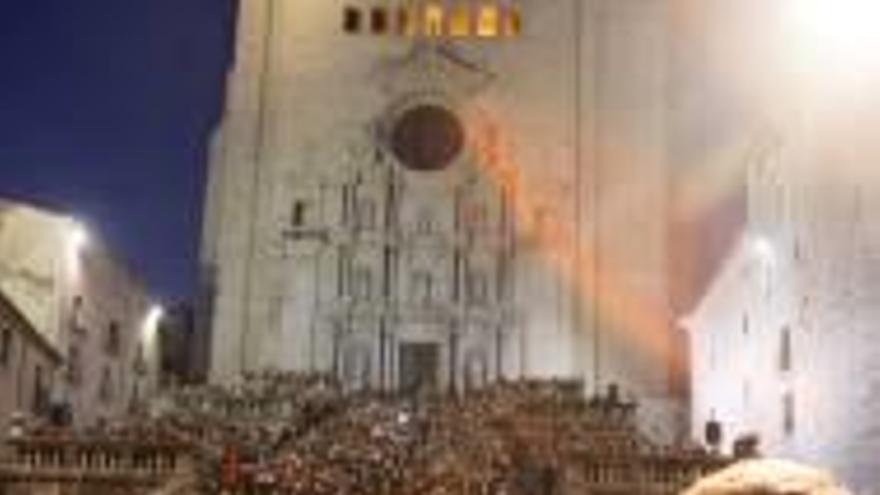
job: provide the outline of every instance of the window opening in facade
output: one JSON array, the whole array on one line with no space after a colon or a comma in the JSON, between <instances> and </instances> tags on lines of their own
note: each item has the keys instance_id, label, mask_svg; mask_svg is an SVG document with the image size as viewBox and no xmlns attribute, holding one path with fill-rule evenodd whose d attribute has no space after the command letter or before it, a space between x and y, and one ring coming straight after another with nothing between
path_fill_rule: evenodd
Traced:
<instances>
[{"instance_id":1,"label":"window opening in facade","mask_svg":"<svg viewBox=\"0 0 880 495\"><path fill-rule=\"evenodd\" d=\"M80 383L82 377L81 374L81 367L80 348L75 344L71 344L68 350L67 377L69 383L76 385Z\"/></svg>"},{"instance_id":2,"label":"window opening in facade","mask_svg":"<svg viewBox=\"0 0 880 495\"><path fill-rule=\"evenodd\" d=\"M112 375L109 367L105 366L102 371L102 375L98 393L98 397L100 401L107 402L112 400L113 392L113 384Z\"/></svg>"},{"instance_id":3,"label":"window opening in facade","mask_svg":"<svg viewBox=\"0 0 880 495\"><path fill-rule=\"evenodd\" d=\"M781 372L787 372L791 371L792 363L791 332L789 327L785 326L782 330L780 336L779 368Z\"/></svg>"},{"instance_id":4,"label":"window opening in facade","mask_svg":"<svg viewBox=\"0 0 880 495\"><path fill-rule=\"evenodd\" d=\"M783 430L786 436L790 436L794 434L795 430L795 410L794 395L790 390L783 394Z\"/></svg>"},{"instance_id":5,"label":"window opening in facade","mask_svg":"<svg viewBox=\"0 0 880 495\"><path fill-rule=\"evenodd\" d=\"M105 347L108 354L112 356L118 356L121 348L121 332L119 323L116 321L112 321L108 324Z\"/></svg>"},{"instance_id":6,"label":"window opening in facade","mask_svg":"<svg viewBox=\"0 0 880 495\"><path fill-rule=\"evenodd\" d=\"M361 29L361 11L354 7L347 7L344 9L343 20L343 30L347 33L358 33Z\"/></svg>"},{"instance_id":7,"label":"window opening in facade","mask_svg":"<svg viewBox=\"0 0 880 495\"><path fill-rule=\"evenodd\" d=\"M300 227L304 226L306 222L306 218L307 206L305 200L296 200L293 204L291 212L291 225L294 227Z\"/></svg>"},{"instance_id":8,"label":"window opening in facade","mask_svg":"<svg viewBox=\"0 0 880 495\"><path fill-rule=\"evenodd\" d=\"M385 34L388 30L388 11L383 7L374 7L371 11L370 17L371 21L371 30L373 34Z\"/></svg>"},{"instance_id":9,"label":"window opening in facade","mask_svg":"<svg viewBox=\"0 0 880 495\"><path fill-rule=\"evenodd\" d=\"M372 270L366 266L358 266L353 271L353 295L356 300L366 301L372 299L372 289L373 283L372 278Z\"/></svg>"},{"instance_id":10,"label":"window opening in facade","mask_svg":"<svg viewBox=\"0 0 880 495\"><path fill-rule=\"evenodd\" d=\"M477 36L487 38L497 37L499 33L499 11L497 6L493 5L480 5L477 24Z\"/></svg>"},{"instance_id":11,"label":"window opening in facade","mask_svg":"<svg viewBox=\"0 0 880 495\"><path fill-rule=\"evenodd\" d=\"M12 355L13 337L12 329L7 326L2 328L2 334L0 334L0 366L7 366L9 363Z\"/></svg>"},{"instance_id":12,"label":"window opening in facade","mask_svg":"<svg viewBox=\"0 0 880 495\"><path fill-rule=\"evenodd\" d=\"M428 37L438 37L444 35L443 23L444 25L444 11L443 6L434 3L430 3L424 6L423 18L424 22L423 26L424 32L423 34Z\"/></svg>"},{"instance_id":13,"label":"window opening in facade","mask_svg":"<svg viewBox=\"0 0 880 495\"><path fill-rule=\"evenodd\" d=\"M34 385L33 396L32 411L36 414L41 414L44 410L46 402L46 388L44 382L43 369L41 365L36 365L34 371Z\"/></svg>"},{"instance_id":14,"label":"window opening in facade","mask_svg":"<svg viewBox=\"0 0 880 495\"><path fill-rule=\"evenodd\" d=\"M404 6L397 9L396 18L396 33L403 36L412 36L416 33L414 9L410 6Z\"/></svg>"},{"instance_id":15,"label":"window opening in facade","mask_svg":"<svg viewBox=\"0 0 880 495\"><path fill-rule=\"evenodd\" d=\"M512 37L519 36L522 29L522 19L520 10L515 6L510 6L507 10L507 14L505 17L505 34Z\"/></svg>"},{"instance_id":16,"label":"window opening in facade","mask_svg":"<svg viewBox=\"0 0 880 495\"><path fill-rule=\"evenodd\" d=\"M453 37L465 37L470 35L471 29L471 18L469 4L462 3L455 6L450 17L449 26L449 35Z\"/></svg>"}]
</instances>

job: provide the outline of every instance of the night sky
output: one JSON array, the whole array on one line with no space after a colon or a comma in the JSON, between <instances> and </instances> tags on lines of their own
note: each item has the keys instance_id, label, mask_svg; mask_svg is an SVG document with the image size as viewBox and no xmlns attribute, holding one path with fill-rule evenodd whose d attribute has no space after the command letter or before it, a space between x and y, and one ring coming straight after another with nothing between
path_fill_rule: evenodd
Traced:
<instances>
[{"instance_id":1,"label":"night sky","mask_svg":"<svg viewBox=\"0 0 880 495\"><path fill-rule=\"evenodd\" d=\"M207 136L221 113L224 73L230 57L234 10L233 0L5 0L0 18L0 195L60 207L82 217L147 280L152 290L164 299L190 297L195 289L196 267Z\"/></svg>"}]
</instances>

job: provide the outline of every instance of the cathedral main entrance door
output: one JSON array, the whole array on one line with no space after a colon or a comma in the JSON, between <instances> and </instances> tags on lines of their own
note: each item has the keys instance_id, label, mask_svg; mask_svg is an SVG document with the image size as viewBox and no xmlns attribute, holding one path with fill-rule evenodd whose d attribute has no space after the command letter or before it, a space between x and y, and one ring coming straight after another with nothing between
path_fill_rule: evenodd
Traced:
<instances>
[{"instance_id":1,"label":"cathedral main entrance door","mask_svg":"<svg viewBox=\"0 0 880 495\"><path fill-rule=\"evenodd\" d=\"M439 357L439 345L435 343L400 343L399 376L400 390L406 393L411 393L426 389L435 389L437 384Z\"/></svg>"}]
</instances>

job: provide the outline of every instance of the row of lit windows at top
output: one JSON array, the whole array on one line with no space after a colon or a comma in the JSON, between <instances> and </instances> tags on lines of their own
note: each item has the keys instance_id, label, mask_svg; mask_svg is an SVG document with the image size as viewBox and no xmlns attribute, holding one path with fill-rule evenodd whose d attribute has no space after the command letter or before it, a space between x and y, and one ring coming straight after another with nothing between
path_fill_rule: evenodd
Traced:
<instances>
[{"instance_id":1,"label":"row of lit windows at top","mask_svg":"<svg viewBox=\"0 0 880 495\"><path fill-rule=\"evenodd\" d=\"M349 6L344 9L343 22L343 30L347 33L395 34L400 36L453 37L468 37L489 38L518 36L522 29L522 18L518 8L510 5L460 3L449 7L436 3L431 2L420 5L410 5L393 8L382 6L376 6L366 9Z\"/></svg>"}]
</instances>

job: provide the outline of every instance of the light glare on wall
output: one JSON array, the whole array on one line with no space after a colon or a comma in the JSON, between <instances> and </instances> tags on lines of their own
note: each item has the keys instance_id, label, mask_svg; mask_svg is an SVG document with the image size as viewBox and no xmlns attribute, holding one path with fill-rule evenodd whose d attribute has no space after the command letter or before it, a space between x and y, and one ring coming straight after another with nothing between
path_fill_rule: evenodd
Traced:
<instances>
[{"instance_id":1,"label":"light glare on wall","mask_svg":"<svg viewBox=\"0 0 880 495\"><path fill-rule=\"evenodd\" d=\"M145 317L143 331L143 339L148 345L154 339L158 331L159 325L165 314L164 308L158 304L154 304L150 309Z\"/></svg>"},{"instance_id":2,"label":"light glare on wall","mask_svg":"<svg viewBox=\"0 0 880 495\"><path fill-rule=\"evenodd\" d=\"M90 237L86 228L82 223L73 220L64 235L66 236L66 252L69 274L73 281L77 281L80 277L81 271L81 255L84 249L88 246Z\"/></svg>"},{"instance_id":3,"label":"light glare on wall","mask_svg":"<svg viewBox=\"0 0 880 495\"><path fill-rule=\"evenodd\" d=\"M845 65L850 68L864 69L866 64L877 65L880 60L880 29L876 29L880 17L880 3L875 0L788 0L787 19L794 29L794 35L802 53L813 61L824 64L831 62Z\"/></svg>"},{"instance_id":4,"label":"light glare on wall","mask_svg":"<svg viewBox=\"0 0 880 495\"><path fill-rule=\"evenodd\" d=\"M775 260L775 250L771 242L766 237L760 236L755 236L751 242L752 250L757 259L766 264L773 264Z\"/></svg>"},{"instance_id":5,"label":"light glare on wall","mask_svg":"<svg viewBox=\"0 0 880 495\"><path fill-rule=\"evenodd\" d=\"M70 250L79 254L88 244L89 240L89 236L87 230L82 224L76 223L71 227L69 235Z\"/></svg>"}]
</instances>

